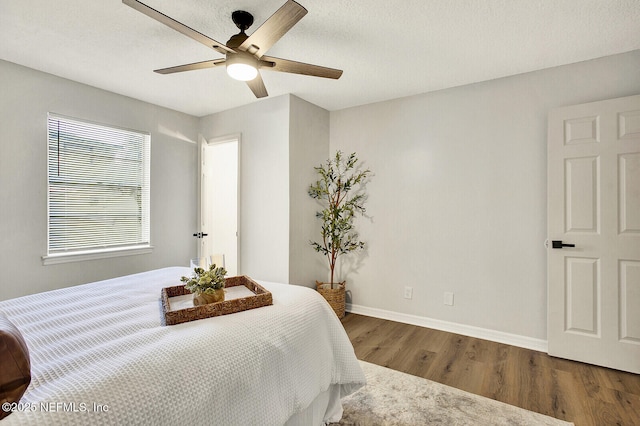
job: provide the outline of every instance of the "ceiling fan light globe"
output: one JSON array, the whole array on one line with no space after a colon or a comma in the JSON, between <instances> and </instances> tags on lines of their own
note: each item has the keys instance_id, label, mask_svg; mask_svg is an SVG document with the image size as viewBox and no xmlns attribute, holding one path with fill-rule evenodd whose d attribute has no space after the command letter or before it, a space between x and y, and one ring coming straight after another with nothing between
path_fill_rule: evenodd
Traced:
<instances>
[{"instance_id":1,"label":"ceiling fan light globe","mask_svg":"<svg viewBox=\"0 0 640 426\"><path fill-rule=\"evenodd\" d=\"M235 53L229 53L226 57L226 67L228 75L236 80L245 81L249 81L255 79L258 73L258 63L256 58L252 55L245 52L239 52Z\"/></svg>"},{"instance_id":2,"label":"ceiling fan light globe","mask_svg":"<svg viewBox=\"0 0 640 426\"><path fill-rule=\"evenodd\" d=\"M242 63L232 63L227 65L226 69L229 76L237 80L244 81L249 81L254 79L257 75L258 71L254 66L248 64Z\"/></svg>"}]
</instances>

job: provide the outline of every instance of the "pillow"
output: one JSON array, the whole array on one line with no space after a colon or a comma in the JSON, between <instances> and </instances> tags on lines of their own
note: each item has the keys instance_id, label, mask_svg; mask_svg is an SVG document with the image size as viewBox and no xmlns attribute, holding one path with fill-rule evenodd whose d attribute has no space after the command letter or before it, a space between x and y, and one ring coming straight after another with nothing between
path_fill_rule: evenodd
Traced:
<instances>
[{"instance_id":1,"label":"pillow","mask_svg":"<svg viewBox=\"0 0 640 426\"><path fill-rule=\"evenodd\" d=\"M30 364L30 360L27 346L20 332L10 320L0 311L0 404L9 403L17 403L25 392L31 380ZM11 411L6 412L0 407L0 419L9 415Z\"/></svg>"}]
</instances>

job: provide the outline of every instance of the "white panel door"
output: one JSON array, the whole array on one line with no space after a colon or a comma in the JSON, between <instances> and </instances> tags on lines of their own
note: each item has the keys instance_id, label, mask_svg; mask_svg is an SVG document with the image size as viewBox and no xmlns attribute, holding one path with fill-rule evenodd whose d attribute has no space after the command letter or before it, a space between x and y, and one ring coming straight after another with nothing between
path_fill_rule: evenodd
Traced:
<instances>
[{"instance_id":1,"label":"white panel door","mask_svg":"<svg viewBox=\"0 0 640 426\"><path fill-rule=\"evenodd\" d=\"M238 241L239 195L239 139L233 139L215 140L203 145L201 155L202 159L201 170L200 228L202 233L207 235L201 238L200 257L207 257L224 255L224 264L229 276L239 275L239 245Z\"/></svg>"},{"instance_id":2,"label":"white panel door","mask_svg":"<svg viewBox=\"0 0 640 426\"><path fill-rule=\"evenodd\" d=\"M549 113L548 130L548 349L550 355L632 372L640 373L640 96L628 97L556 109Z\"/></svg>"}]
</instances>

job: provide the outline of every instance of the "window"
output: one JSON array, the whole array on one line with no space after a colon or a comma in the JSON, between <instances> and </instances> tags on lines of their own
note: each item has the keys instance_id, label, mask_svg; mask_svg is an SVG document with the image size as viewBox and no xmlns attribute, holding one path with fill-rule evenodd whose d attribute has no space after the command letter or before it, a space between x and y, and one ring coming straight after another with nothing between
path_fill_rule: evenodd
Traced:
<instances>
[{"instance_id":1,"label":"window","mask_svg":"<svg viewBox=\"0 0 640 426\"><path fill-rule=\"evenodd\" d=\"M114 256L150 251L150 135L143 133L105 126L50 114L48 120L48 255L43 257L45 264Z\"/></svg>"}]
</instances>

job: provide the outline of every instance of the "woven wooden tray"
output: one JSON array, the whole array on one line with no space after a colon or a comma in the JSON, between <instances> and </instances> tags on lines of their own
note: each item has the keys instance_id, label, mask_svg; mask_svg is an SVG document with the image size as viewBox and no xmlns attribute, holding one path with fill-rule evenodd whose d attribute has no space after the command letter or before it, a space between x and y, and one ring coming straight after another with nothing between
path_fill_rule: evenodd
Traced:
<instances>
[{"instance_id":1,"label":"woven wooden tray","mask_svg":"<svg viewBox=\"0 0 640 426\"><path fill-rule=\"evenodd\" d=\"M247 276L226 277L225 284L226 289L237 286L244 286L254 295L214 303L190 307L182 309L172 310L170 302L172 297L182 296L192 294L184 285L163 288L161 294L164 316L166 325L173 325L206 318L234 313L263 306L272 305L272 297L271 293Z\"/></svg>"}]
</instances>

